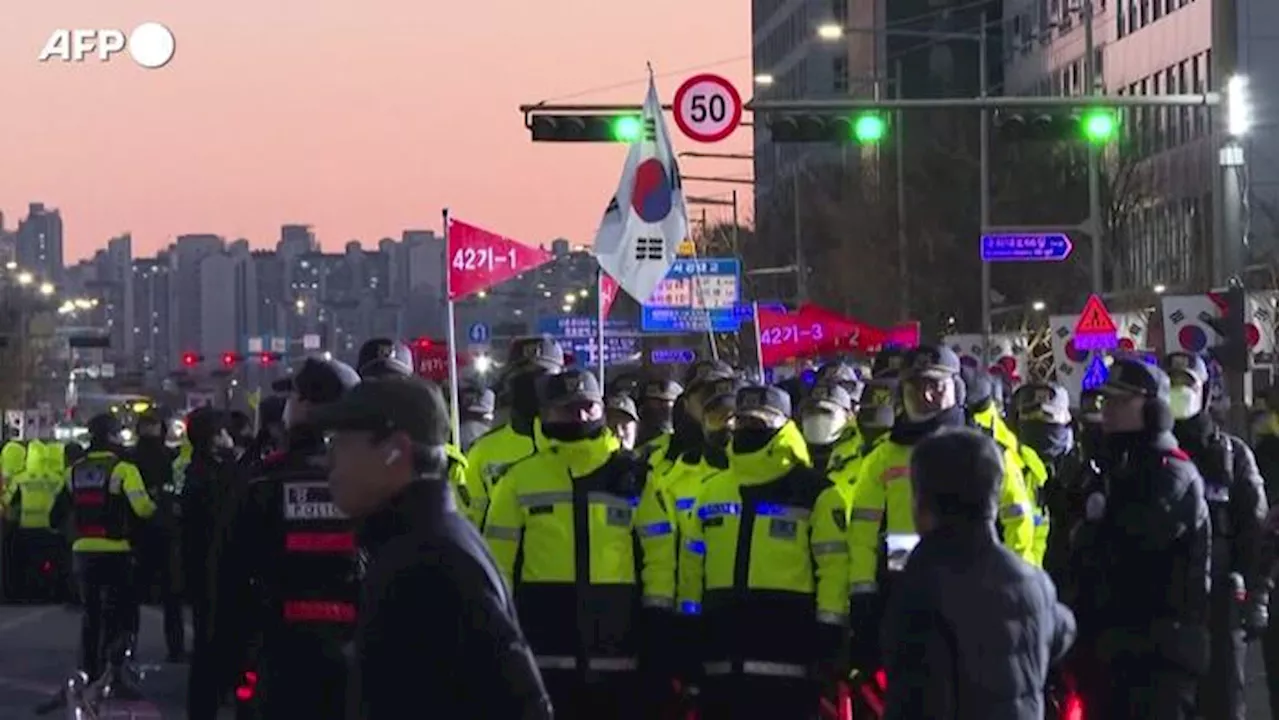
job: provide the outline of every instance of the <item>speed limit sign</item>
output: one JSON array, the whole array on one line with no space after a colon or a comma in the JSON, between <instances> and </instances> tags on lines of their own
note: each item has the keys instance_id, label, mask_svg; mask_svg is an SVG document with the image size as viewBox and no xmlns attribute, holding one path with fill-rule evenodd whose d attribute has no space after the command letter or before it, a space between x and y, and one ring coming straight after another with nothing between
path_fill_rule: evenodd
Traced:
<instances>
[{"instance_id":1,"label":"speed limit sign","mask_svg":"<svg viewBox=\"0 0 1280 720\"><path fill-rule=\"evenodd\" d=\"M700 74L690 78L682 84L675 94L673 105L675 122L682 132L692 140L707 143L717 142L726 138L737 128L741 120L743 109L741 97L735 87L726 78L711 74Z\"/></svg>"}]
</instances>

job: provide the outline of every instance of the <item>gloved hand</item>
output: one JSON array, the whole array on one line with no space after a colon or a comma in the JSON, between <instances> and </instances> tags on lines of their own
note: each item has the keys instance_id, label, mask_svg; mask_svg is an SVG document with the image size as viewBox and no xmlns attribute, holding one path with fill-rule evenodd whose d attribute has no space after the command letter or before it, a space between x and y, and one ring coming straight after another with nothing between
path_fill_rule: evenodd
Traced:
<instances>
[{"instance_id":1,"label":"gloved hand","mask_svg":"<svg viewBox=\"0 0 1280 720\"><path fill-rule=\"evenodd\" d=\"M1251 595L1245 601L1241 608L1241 622L1247 641L1252 641L1262 637L1266 632L1269 626L1269 613L1265 597L1258 597Z\"/></svg>"}]
</instances>

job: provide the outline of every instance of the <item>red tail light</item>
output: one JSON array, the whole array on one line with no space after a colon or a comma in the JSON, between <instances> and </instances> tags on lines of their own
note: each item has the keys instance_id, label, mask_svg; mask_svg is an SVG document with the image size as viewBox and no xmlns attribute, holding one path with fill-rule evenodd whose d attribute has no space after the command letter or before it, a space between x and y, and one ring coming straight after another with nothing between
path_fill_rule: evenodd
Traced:
<instances>
[{"instance_id":1,"label":"red tail light","mask_svg":"<svg viewBox=\"0 0 1280 720\"><path fill-rule=\"evenodd\" d=\"M53 564L50 560L46 560L41 563L39 572L43 575L50 575L53 570Z\"/></svg>"},{"instance_id":2,"label":"red tail light","mask_svg":"<svg viewBox=\"0 0 1280 720\"><path fill-rule=\"evenodd\" d=\"M1062 720L1084 720L1085 716L1084 704L1079 695L1071 692L1065 698L1062 708Z\"/></svg>"},{"instance_id":3,"label":"red tail light","mask_svg":"<svg viewBox=\"0 0 1280 720\"><path fill-rule=\"evenodd\" d=\"M882 693L887 689L887 675L884 669L879 669L874 674L874 679L877 686Z\"/></svg>"},{"instance_id":4,"label":"red tail light","mask_svg":"<svg viewBox=\"0 0 1280 720\"><path fill-rule=\"evenodd\" d=\"M243 673L241 683L235 688L235 695L238 701L243 702L248 702L253 699L256 694L256 687L258 680L258 673L251 671L247 671Z\"/></svg>"}]
</instances>

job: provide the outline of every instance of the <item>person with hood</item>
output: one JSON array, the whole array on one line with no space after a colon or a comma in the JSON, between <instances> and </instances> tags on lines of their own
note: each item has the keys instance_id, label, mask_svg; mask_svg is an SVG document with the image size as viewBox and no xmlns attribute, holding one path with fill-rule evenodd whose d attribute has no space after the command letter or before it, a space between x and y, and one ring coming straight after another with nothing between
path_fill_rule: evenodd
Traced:
<instances>
[{"instance_id":1,"label":"person with hood","mask_svg":"<svg viewBox=\"0 0 1280 720\"><path fill-rule=\"evenodd\" d=\"M826 474L830 466L829 462L837 445L850 427L857 428L851 421L854 409L854 399L842 383L819 384L814 387L809 396L802 404L800 412L800 426L807 445L813 468L820 473Z\"/></svg>"},{"instance_id":2,"label":"person with hood","mask_svg":"<svg viewBox=\"0 0 1280 720\"><path fill-rule=\"evenodd\" d=\"M683 607L698 608L701 668L701 717L705 720L748 718L808 718L817 711L821 689L832 688L847 675L844 660L848 608L844 503L832 484L811 467L804 438L792 419L789 394L777 387L747 386L736 392L727 448L729 469L709 477L701 489L681 546L680 600Z\"/></svg>"},{"instance_id":3,"label":"person with hood","mask_svg":"<svg viewBox=\"0 0 1280 720\"><path fill-rule=\"evenodd\" d=\"M463 453L467 453L478 438L489 432L493 425L496 401L494 391L475 383L463 385L459 392L460 412L460 435L458 446Z\"/></svg>"},{"instance_id":4,"label":"person with hood","mask_svg":"<svg viewBox=\"0 0 1280 720\"><path fill-rule=\"evenodd\" d=\"M57 497L62 493L65 483L61 458L61 445L32 440L29 445L23 470L15 474L4 488L2 504L6 509L6 520L15 524L10 558L14 565L11 590L13 595L25 599L48 599L40 596L59 591L63 588L56 575L41 569L60 565L64 540L51 523L51 511Z\"/></svg>"},{"instance_id":5,"label":"person with hood","mask_svg":"<svg viewBox=\"0 0 1280 720\"><path fill-rule=\"evenodd\" d=\"M1246 720L1246 642L1261 637L1267 626L1268 595L1271 589L1271 569L1263 566L1262 552L1268 508L1267 497L1253 452L1245 441L1224 431L1208 412L1209 376L1207 365L1198 355L1175 351L1166 356L1164 367L1170 378L1169 407L1174 420L1173 432L1180 448L1188 454L1204 480L1213 533L1211 549L1212 585L1210 600L1210 664L1199 688L1198 707L1204 717L1227 720Z\"/></svg>"},{"instance_id":6,"label":"person with hood","mask_svg":"<svg viewBox=\"0 0 1280 720\"><path fill-rule=\"evenodd\" d=\"M1096 697L1083 697L1088 712L1103 718L1154 718L1178 720L1196 717L1196 683L1208 667L1212 526L1202 477L1188 454L1179 448L1172 427L1170 378L1162 369L1139 360L1124 358L1115 360L1101 389L1106 398L1102 406L1106 448L1105 490L1089 500L1088 521L1076 532L1072 561L1079 566L1081 593L1073 608L1082 625L1092 626L1096 635L1092 659L1105 685Z\"/></svg>"},{"instance_id":7,"label":"person with hood","mask_svg":"<svg viewBox=\"0 0 1280 720\"><path fill-rule=\"evenodd\" d=\"M496 485L484 530L497 564L508 581L538 665L542 671L557 717L572 719L651 717L644 710L659 698L669 679L669 655L662 643L670 642L675 595L675 517L654 486L646 482L646 467L625 451L605 426L605 409L600 384L588 370L569 369L560 374L544 375L539 383L540 416L547 447L510 466Z\"/></svg>"},{"instance_id":8,"label":"person with hood","mask_svg":"<svg viewBox=\"0 0 1280 720\"><path fill-rule=\"evenodd\" d=\"M640 390L639 407L639 424L637 438L637 447L647 448L647 453L660 453L664 451L673 431L673 415L675 403L683 391L683 386L671 379L660 378L651 380L643 384Z\"/></svg>"},{"instance_id":9,"label":"person with hood","mask_svg":"<svg viewBox=\"0 0 1280 720\"><path fill-rule=\"evenodd\" d=\"M121 422L111 414L100 414L90 419L87 425L90 441L88 454L67 470L67 482L53 505L51 522L58 527L69 517L76 538L72 545L84 610L81 629L80 667L90 678L97 678L105 670L120 672L131 643L134 580L131 538L137 526L152 516L156 509L136 466L124 458ZM112 681L124 691L132 691L126 677L115 677Z\"/></svg>"},{"instance_id":10,"label":"person with hood","mask_svg":"<svg viewBox=\"0 0 1280 720\"><path fill-rule=\"evenodd\" d=\"M166 417L153 411L139 415L136 426L137 441L130 457L139 470L150 495L157 504L155 519L140 529L137 573L139 608L142 602L151 602L157 594L165 617L163 623L169 662L176 662L185 658L185 638L181 584L177 576L179 544L178 497L174 490L173 465L177 454L166 445ZM135 613L135 635L141 619Z\"/></svg>"},{"instance_id":11,"label":"person with hood","mask_svg":"<svg viewBox=\"0 0 1280 720\"><path fill-rule=\"evenodd\" d=\"M539 403L537 389L540 378L564 371L564 350L560 344L548 336L516 338L511 344L503 378L503 392L510 418L475 440L466 457L465 484L470 495L470 516L477 526L482 527L494 485L512 464L537 452L544 443L538 419Z\"/></svg>"},{"instance_id":12,"label":"person with hood","mask_svg":"<svg viewBox=\"0 0 1280 720\"><path fill-rule=\"evenodd\" d=\"M856 669L869 670L878 657L880 610L892 575L880 572L882 556L882 533L898 536L915 536L911 488L908 482L911 456L916 444L943 429L966 426L965 391L959 358L951 349L941 346L921 346L903 355L900 380L903 414L896 419L891 433L862 460L852 491L849 527L849 567L851 618ZM1031 563L1034 539L1030 500L1017 463L1006 449L1006 460L1001 488L998 521L1003 542L1011 550Z\"/></svg>"}]
</instances>

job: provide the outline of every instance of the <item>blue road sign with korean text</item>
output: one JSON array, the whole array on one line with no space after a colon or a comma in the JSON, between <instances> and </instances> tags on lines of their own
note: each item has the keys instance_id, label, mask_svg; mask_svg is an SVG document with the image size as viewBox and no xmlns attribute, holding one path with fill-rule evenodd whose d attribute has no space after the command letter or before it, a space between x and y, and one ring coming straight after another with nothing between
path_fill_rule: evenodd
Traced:
<instances>
[{"instance_id":1,"label":"blue road sign with korean text","mask_svg":"<svg viewBox=\"0 0 1280 720\"><path fill-rule=\"evenodd\" d=\"M645 332L668 333L717 331L722 332L736 331L741 321L734 312L741 298L740 282L741 264L737 258L677 259L647 302L642 305L641 329Z\"/></svg>"},{"instance_id":2,"label":"blue road sign with korean text","mask_svg":"<svg viewBox=\"0 0 1280 720\"><path fill-rule=\"evenodd\" d=\"M694 350L687 348L661 348L650 351L650 359L653 364L692 364L698 356Z\"/></svg>"},{"instance_id":3,"label":"blue road sign with korean text","mask_svg":"<svg viewBox=\"0 0 1280 720\"><path fill-rule=\"evenodd\" d=\"M751 304L738 304L730 308L704 309L642 306L641 321L641 329L648 333L738 332L742 322L748 322L752 319L753 313Z\"/></svg>"},{"instance_id":4,"label":"blue road sign with korean text","mask_svg":"<svg viewBox=\"0 0 1280 720\"><path fill-rule=\"evenodd\" d=\"M1067 259L1072 252L1073 244L1069 237L1062 233L1032 233L1028 234L994 234L982 236L980 249L981 259L985 262L1059 262Z\"/></svg>"},{"instance_id":5,"label":"blue road sign with korean text","mask_svg":"<svg viewBox=\"0 0 1280 720\"><path fill-rule=\"evenodd\" d=\"M557 338L592 338L598 335L598 323L596 318L591 316L553 316L540 318L537 325L537 333L544 335L550 335ZM634 333L636 329L633 324L625 320L612 320L606 320L605 327L606 336L615 334Z\"/></svg>"}]
</instances>

